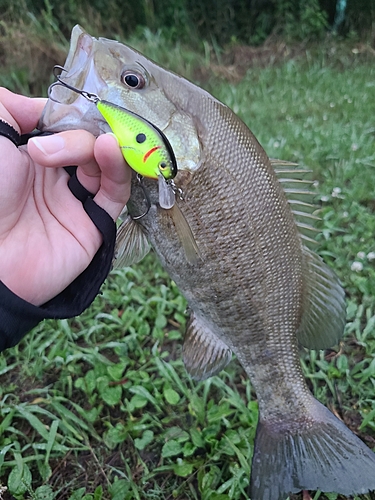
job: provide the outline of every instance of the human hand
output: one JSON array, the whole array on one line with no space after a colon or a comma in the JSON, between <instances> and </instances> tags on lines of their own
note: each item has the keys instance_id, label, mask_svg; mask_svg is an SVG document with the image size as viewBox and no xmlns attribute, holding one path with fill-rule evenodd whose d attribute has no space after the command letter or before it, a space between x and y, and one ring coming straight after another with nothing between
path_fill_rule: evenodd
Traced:
<instances>
[{"instance_id":1,"label":"human hand","mask_svg":"<svg viewBox=\"0 0 375 500\"><path fill-rule=\"evenodd\" d=\"M61 292L80 274L87 268L102 242L101 234L84 210L81 202L74 197L67 185L69 176L62 166L78 165L77 174L78 180L86 189L95 194L94 201L115 220L127 202L130 195L131 170L125 163L115 137L110 134L96 138L84 130L75 130L29 140L28 145L17 148L9 139L0 136L0 163L1 167L0 186L0 279L14 294L35 305L41 305ZM0 88L0 118L8 123L21 134L30 132L36 127L46 99L31 99Z\"/></svg>"}]
</instances>

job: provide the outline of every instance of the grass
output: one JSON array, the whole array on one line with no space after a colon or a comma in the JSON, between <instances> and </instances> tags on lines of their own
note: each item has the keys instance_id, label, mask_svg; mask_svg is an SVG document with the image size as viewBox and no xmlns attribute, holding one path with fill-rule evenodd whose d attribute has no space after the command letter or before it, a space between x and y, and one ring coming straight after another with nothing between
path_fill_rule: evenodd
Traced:
<instances>
[{"instance_id":1,"label":"grass","mask_svg":"<svg viewBox=\"0 0 375 500\"><path fill-rule=\"evenodd\" d=\"M181 362L181 348L186 316L186 302L151 254L139 265L112 273L91 308L74 320L49 321L40 325L17 346L0 356L0 498L30 499L93 500L161 499L245 500L250 475L250 465L257 418L257 405L250 383L235 360L221 374L201 383L191 382ZM322 202L322 233L319 251L340 276L348 295L348 320L344 341L336 350L301 352L303 368L313 393L334 412L371 447L375 449L375 227L373 187L375 183L374 99L375 73L373 61L348 47L331 45L336 50L313 48L300 57L269 65L251 67L244 78L236 83L215 77L203 82L207 88L236 111L252 129L270 156L296 161L313 169L318 182L317 190ZM179 50L180 60L172 67L199 79L192 53L179 47L171 55L161 39L146 32L137 44L144 52L168 65ZM211 56L207 47L198 60L206 76L210 71ZM24 84L9 72L6 82L14 88ZM334 500L343 496L318 494L312 498ZM370 494L354 498L371 499Z\"/></svg>"}]
</instances>

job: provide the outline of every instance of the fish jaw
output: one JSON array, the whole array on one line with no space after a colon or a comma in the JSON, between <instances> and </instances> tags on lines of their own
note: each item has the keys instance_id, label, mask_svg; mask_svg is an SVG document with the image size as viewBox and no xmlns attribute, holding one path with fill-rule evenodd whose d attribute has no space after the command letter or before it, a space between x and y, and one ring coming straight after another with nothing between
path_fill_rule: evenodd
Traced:
<instances>
[{"instance_id":1,"label":"fish jaw","mask_svg":"<svg viewBox=\"0 0 375 500\"><path fill-rule=\"evenodd\" d=\"M139 115L150 122L164 133L170 143L175 154L179 170L195 171L200 166L202 153L196 124L191 116L181 109L180 94L185 95L185 86L193 86L188 81L161 68L130 47L119 42L102 38L93 38L78 25L72 29L70 49L61 76L61 80L71 86L99 96L99 98L120 106ZM74 129L84 129L96 136L111 131L108 125L94 104L77 93L62 86L57 85L52 87L50 96L37 126L41 131L54 133ZM130 69L142 74L145 81L144 88L137 90L129 89L123 82L122 75ZM171 81L172 85L168 95L157 82Z\"/></svg>"},{"instance_id":2,"label":"fish jaw","mask_svg":"<svg viewBox=\"0 0 375 500\"><path fill-rule=\"evenodd\" d=\"M97 109L95 105L76 93L61 85L55 85L50 90L50 95L39 122L38 127L41 131L56 132L73 129L83 128L97 136L104 132L109 130ZM93 57L95 49L95 39L86 33L78 24L73 29L71 39L70 49L61 75L61 79L77 89L81 89L98 94L105 94L108 87L106 83L96 70Z\"/></svg>"}]
</instances>

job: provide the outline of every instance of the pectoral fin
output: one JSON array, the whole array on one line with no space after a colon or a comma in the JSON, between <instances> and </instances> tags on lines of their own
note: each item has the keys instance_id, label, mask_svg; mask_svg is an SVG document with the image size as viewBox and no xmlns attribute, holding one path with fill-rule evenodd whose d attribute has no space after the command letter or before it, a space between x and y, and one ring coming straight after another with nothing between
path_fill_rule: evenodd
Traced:
<instances>
[{"instance_id":1,"label":"pectoral fin","mask_svg":"<svg viewBox=\"0 0 375 500\"><path fill-rule=\"evenodd\" d=\"M114 268L126 267L139 262L146 256L150 249L150 245L144 232L141 226L129 216L127 216L118 228L116 240L115 255L113 263Z\"/></svg>"},{"instance_id":2,"label":"pectoral fin","mask_svg":"<svg viewBox=\"0 0 375 500\"><path fill-rule=\"evenodd\" d=\"M220 372L232 360L232 352L211 330L207 325L194 314L192 314L187 326L183 348L183 359L186 369L193 379L198 380L204 380Z\"/></svg>"},{"instance_id":3,"label":"pectoral fin","mask_svg":"<svg viewBox=\"0 0 375 500\"><path fill-rule=\"evenodd\" d=\"M175 204L171 209L165 210L165 214L167 214L172 220L178 237L185 252L186 259L188 263L193 265L197 263L197 261L202 259L199 249L193 234L189 225L187 221L180 208Z\"/></svg>"},{"instance_id":4,"label":"pectoral fin","mask_svg":"<svg viewBox=\"0 0 375 500\"><path fill-rule=\"evenodd\" d=\"M310 250L305 247L303 250L304 254L304 263L306 288L304 308L304 313L297 334L298 339L303 346L312 349L325 349L338 343L343 334L346 318L345 295L343 290L337 277L331 269L324 263L320 257Z\"/></svg>"}]
</instances>

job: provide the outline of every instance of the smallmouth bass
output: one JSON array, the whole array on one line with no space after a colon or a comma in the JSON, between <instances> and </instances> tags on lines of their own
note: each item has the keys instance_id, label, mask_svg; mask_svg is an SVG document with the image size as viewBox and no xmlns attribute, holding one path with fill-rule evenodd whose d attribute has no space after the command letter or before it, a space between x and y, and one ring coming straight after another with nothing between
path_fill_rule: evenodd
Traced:
<instances>
[{"instance_id":1,"label":"smallmouth bass","mask_svg":"<svg viewBox=\"0 0 375 500\"><path fill-rule=\"evenodd\" d=\"M273 164L247 126L228 108L203 90L186 80L163 69L131 48L114 41L92 38L78 26L73 29L70 50L63 79L71 85L98 94L100 98L124 107L153 123L166 135L174 151L178 166L175 183L181 192L171 210L160 208L158 183L150 179L144 179L150 202L149 213L136 221L131 218L144 211L144 193L135 178L128 206L129 215L118 232L118 265L128 265L142 258L151 244L164 266L187 300L192 313L188 323L183 349L184 362L188 372L196 379L204 379L219 372L230 360L233 351L250 378L258 397L259 415L251 473L250 496L252 500L285 500L288 495L304 489L339 493L350 495L375 490L375 454L339 420L312 396L306 385L301 369L298 352L298 341L308 348L319 349L330 347L340 339L345 323L344 293L335 275L309 247L310 224L313 220L298 169L286 163ZM82 127L97 136L107 130L105 122L92 104L63 88L55 88L53 97L62 104L48 101L40 123L41 130L53 132Z\"/></svg>"}]
</instances>

